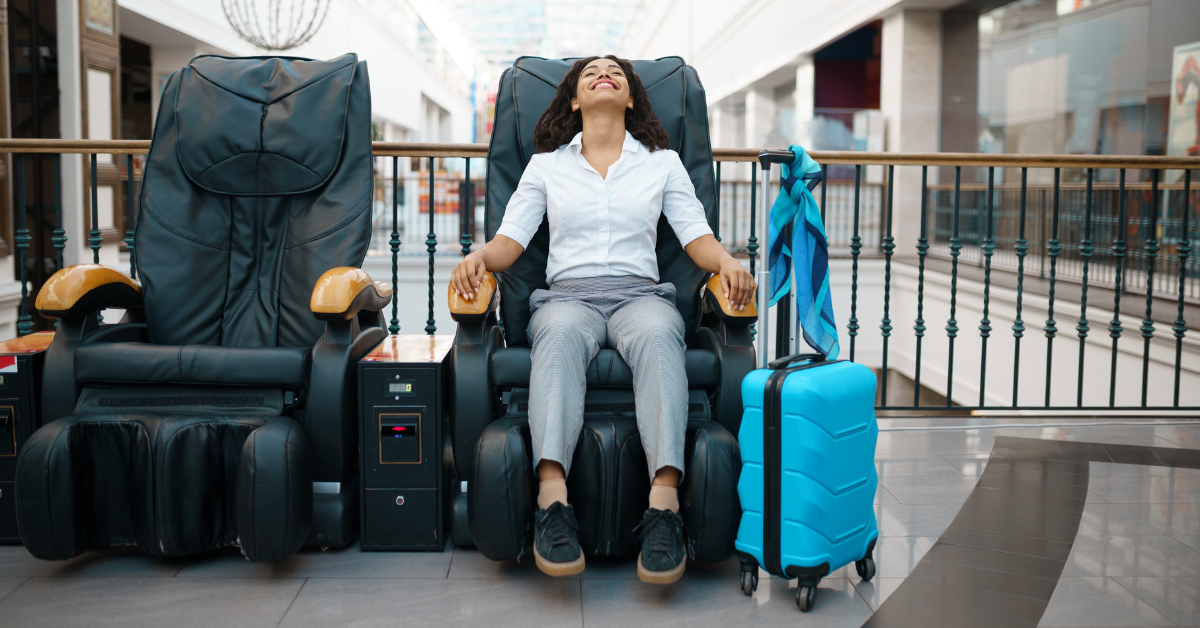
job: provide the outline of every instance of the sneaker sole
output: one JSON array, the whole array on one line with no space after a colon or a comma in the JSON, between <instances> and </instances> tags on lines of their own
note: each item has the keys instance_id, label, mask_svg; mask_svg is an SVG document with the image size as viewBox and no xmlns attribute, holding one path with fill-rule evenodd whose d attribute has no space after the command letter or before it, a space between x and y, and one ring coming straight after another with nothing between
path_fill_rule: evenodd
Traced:
<instances>
[{"instance_id":1,"label":"sneaker sole","mask_svg":"<svg viewBox=\"0 0 1200 628\"><path fill-rule=\"evenodd\" d=\"M651 571L643 567L641 554L639 553L637 568L639 579L650 584L671 584L679 580L684 575L686 564L686 556L682 559L679 565L672 569L663 571Z\"/></svg>"},{"instance_id":2,"label":"sneaker sole","mask_svg":"<svg viewBox=\"0 0 1200 628\"><path fill-rule=\"evenodd\" d=\"M535 558L535 565L544 573L553 577L562 577L576 575L584 571L585 567L585 558L582 554L578 559L568 562L553 562L546 559L540 555L535 544L533 551Z\"/></svg>"}]
</instances>

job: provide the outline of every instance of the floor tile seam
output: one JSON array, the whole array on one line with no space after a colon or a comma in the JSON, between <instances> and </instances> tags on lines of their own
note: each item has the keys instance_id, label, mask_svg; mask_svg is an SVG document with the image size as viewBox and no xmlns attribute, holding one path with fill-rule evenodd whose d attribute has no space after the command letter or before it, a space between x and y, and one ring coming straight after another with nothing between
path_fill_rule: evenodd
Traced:
<instances>
[{"instance_id":1,"label":"floor tile seam","mask_svg":"<svg viewBox=\"0 0 1200 628\"><path fill-rule=\"evenodd\" d=\"M1060 578L1063 570L1066 568L1068 561L1038 556L1032 556L997 550L967 546L945 542L939 540L939 542L949 546L982 552L991 552L997 554L1002 554L1008 556L1015 556L1023 558L1033 558L1042 561L1047 561L1061 565L1058 574L1054 579ZM1024 578L1029 577L1041 577L1031 575L1023 572L1011 571L1004 571L996 569L988 569L990 570L1008 574ZM935 562L943 564L954 564L961 565L961 563L953 563L934 558L930 558L931 562ZM987 569L984 566L978 568ZM969 565L974 566L978 567L978 565Z\"/></svg>"},{"instance_id":2,"label":"floor tile seam","mask_svg":"<svg viewBox=\"0 0 1200 628\"><path fill-rule=\"evenodd\" d=\"M26 576L24 581L16 587L7 593L0 597L0 603L27 584L28 582L32 580L33 576Z\"/></svg>"},{"instance_id":3,"label":"floor tile seam","mask_svg":"<svg viewBox=\"0 0 1200 628\"><path fill-rule=\"evenodd\" d=\"M957 587L987 593L993 593L1049 604L1049 600L1043 600L1039 598L1003 591L975 586L971 586L963 584L953 584ZM938 584L945 584L941 581L924 578L918 576L914 578L911 573L904 580L912 579ZM995 573L1000 573L1012 576L1018 575L974 566L968 566L970 567ZM963 566L951 563L943 563L931 560L930 563L946 564L958 566ZM1045 578L1037 578L1040 580L1050 580ZM1031 576L1019 576L1035 578ZM1057 579L1054 581L1057 586Z\"/></svg>"},{"instance_id":4,"label":"floor tile seam","mask_svg":"<svg viewBox=\"0 0 1200 628\"><path fill-rule=\"evenodd\" d=\"M1182 626L1182 625L1170 618L1167 613L1160 609L1151 602L1143 598L1135 591L1126 586L1117 580L1115 578L1124 577L1132 577L1136 578L1138 576L1105 576L1106 579L1111 581L1118 586L1127 591L1136 598L1149 606L1165 618L1175 626Z\"/></svg>"},{"instance_id":5,"label":"floor tile seam","mask_svg":"<svg viewBox=\"0 0 1200 628\"><path fill-rule=\"evenodd\" d=\"M877 485L881 488L888 494L892 496L899 503L908 503L901 500L897 496L881 482ZM880 505L885 505L881 503Z\"/></svg>"},{"instance_id":6,"label":"floor tile seam","mask_svg":"<svg viewBox=\"0 0 1200 628\"><path fill-rule=\"evenodd\" d=\"M586 621L584 613L583 583L582 579L578 580L580 616L580 628L586 628Z\"/></svg>"},{"instance_id":7,"label":"floor tile seam","mask_svg":"<svg viewBox=\"0 0 1200 628\"><path fill-rule=\"evenodd\" d=\"M988 614L971 610L966 610L905 598L895 598L901 601L922 606L937 608L959 613L991 619L1007 619L1007 617ZM1023 600L1029 600L1043 606L1042 611L1044 613L1049 604L1049 600L1040 600L1023 596L1018 596L998 591L968 587L964 587L960 585L949 585L959 588L966 588L983 593L1019 598ZM1031 624L1013 619L1014 625L1034 626L1037 624ZM903 588L903 583L887 598L891 599ZM938 583L930 580L916 579L922 582L943 585L947 583Z\"/></svg>"},{"instance_id":8,"label":"floor tile seam","mask_svg":"<svg viewBox=\"0 0 1200 628\"><path fill-rule=\"evenodd\" d=\"M896 601L926 608L937 609L960 615L964 615L970 618L980 618L988 620L1003 619L987 615L983 615L967 611L948 608L940 606L907 600L897 599ZM1036 628L1038 624L1032 624L1015 620L1010 620L1010 625L1014 628ZM894 599L890 595L888 600ZM883 608L883 602L879 607ZM873 613L872 618L877 614Z\"/></svg>"},{"instance_id":9,"label":"floor tile seam","mask_svg":"<svg viewBox=\"0 0 1200 628\"><path fill-rule=\"evenodd\" d=\"M944 585L958 589L964 589L988 593L992 593L1007 597L1018 598L1048 604L1049 600L1043 600L1039 598L993 589L985 588L958 583L950 583L918 577L911 579L934 584ZM982 570L991 571L983 568L975 567ZM905 581L910 580L906 576ZM934 563L939 561L930 561ZM1041 580L1048 580L1043 578Z\"/></svg>"},{"instance_id":10,"label":"floor tile seam","mask_svg":"<svg viewBox=\"0 0 1200 628\"><path fill-rule=\"evenodd\" d=\"M927 553L926 556L922 557L922 561L927 560L934 563L957 566L964 566L1020 578L1035 578L1039 580L1047 580L1056 582L1061 578L1061 574L1053 578L1047 578L1023 573L1000 570L982 566L975 564L967 565L939 560L929 557ZM1065 568L1065 561L1055 561L1058 562L1063 562Z\"/></svg>"},{"instance_id":11,"label":"floor tile seam","mask_svg":"<svg viewBox=\"0 0 1200 628\"><path fill-rule=\"evenodd\" d=\"M1011 551L986 547L980 547L952 541L947 541L940 537L939 542L949 545L1008 554L1012 555L1036 558L1047 560L1057 561L1058 559L1050 558L1042 554L1030 554L1022 552ZM1034 539L1031 537L1024 537L1016 535L1004 535L1018 539L1025 538L1036 541L1046 543L1055 543L1061 545L1074 546L1071 544L1041 539ZM987 531L973 530L971 532L980 532L992 534L1000 534ZM945 537L945 531L942 536Z\"/></svg>"},{"instance_id":12,"label":"floor tile seam","mask_svg":"<svg viewBox=\"0 0 1200 628\"><path fill-rule=\"evenodd\" d=\"M287 607L277 623L275 628L279 628L282 624L290 610L307 584L308 580L307 577L298 589Z\"/></svg>"},{"instance_id":13,"label":"floor tile seam","mask_svg":"<svg viewBox=\"0 0 1200 628\"><path fill-rule=\"evenodd\" d=\"M856 597L865 603L870 613L868 619L876 613L878 609L872 606L862 593L858 588L858 587L852 584L851 586L854 588ZM880 601L880 607L882 607L882 603L887 600Z\"/></svg>"},{"instance_id":14,"label":"floor tile seam","mask_svg":"<svg viewBox=\"0 0 1200 628\"><path fill-rule=\"evenodd\" d=\"M1181 449L1191 451L1200 451L1200 448L1192 447L1179 442L1174 441L1158 434L1154 434L1155 438L1175 446L1172 447L1157 445L1150 447L1160 447L1166 449Z\"/></svg>"},{"instance_id":15,"label":"floor tile seam","mask_svg":"<svg viewBox=\"0 0 1200 628\"><path fill-rule=\"evenodd\" d=\"M995 534L1014 537L1070 545L1074 542L1060 541L1021 534L1013 534L991 530L980 529L981 526L972 527L976 524L966 523L959 523L955 527L965 530ZM1048 524L1042 521L1040 525L1064 525L1064 527L1070 527L1063 524ZM956 525L953 520L950 525ZM987 515L977 515L980 516L989 516ZM1009 521L1018 521L1011 519Z\"/></svg>"}]
</instances>

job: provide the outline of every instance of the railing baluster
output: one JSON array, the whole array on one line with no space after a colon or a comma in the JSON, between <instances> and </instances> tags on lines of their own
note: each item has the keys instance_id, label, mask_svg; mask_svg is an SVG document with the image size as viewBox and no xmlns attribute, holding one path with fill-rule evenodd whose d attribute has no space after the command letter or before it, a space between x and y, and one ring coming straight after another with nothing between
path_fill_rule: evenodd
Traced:
<instances>
[{"instance_id":1,"label":"railing baluster","mask_svg":"<svg viewBox=\"0 0 1200 628\"><path fill-rule=\"evenodd\" d=\"M1144 250L1146 254L1146 311L1140 330L1144 339L1141 402L1141 407L1146 407L1149 375L1149 358L1150 346L1154 331L1154 323L1152 319L1153 293L1153 276L1158 248L1157 229L1158 207L1158 187L1161 170L1151 170L1152 178L1150 208L1151 213L1149 223L1148 238Z\"/></svg>"},{"instance_id":2,"label":"railing baluster","mask_svg":"<svg viewBox=\"0 0 1200 628\"><path fill-rule=\"evenodd\" d=\"M28 302L27 268L26 253L31 238L26 227L26 215L24 164L24 154L16 154L17 174L17 193L18 201L17 206L18 226L15 238L15 246L19 253L18 262L20 268L21 288L21 308L17 326L18 335L27 335L33 331L33 322L29 313Z\"/></svg>"},{"instance_id":3,"label":"railing baluster","mask_svg":"<svg viewBox=\"0 0 1200 628\"><path fill-rule=\"evenodd\" d=\"M398 259L401 243L398 227L399 184L399 157L393 156L392 161L393 168L392 205L392 231L389 243L391 252L393 293L392 306L392 314L389 327L389 334L398 334L400 328L398 318L398 275Z\"/></svg>"},{"instance_id":4,"label":"railing baluster","mask_svg":"<svg viewBox=\"0 0 1200 628\"><path fill-rule=\"evenodd\" d=\"M1028 169L1022 166L1019 219L1019 235L1015 248L1018 260L1017 279L1016 314L1012 327L1014 338L1014 360L1012 406L1015 408L1018 404L1020 361L1020 347L1025 328L1022 318L1024 263L1028 248L1026 237L1027 180Z\"/></svg>"},{"instance_id":5,"label":"railing baluster","mask_svg":"<svg viewBox=\"0 0 1200 628\"><path fill-rule=\"evenodd\" d=\"M715 169L715 184L716 190L715 207L717 214L718 220L715 236L719 243L721 240L720 232L721 218L723 217L721 211L721 162L717 161L714 161Z\"/></svg>"},{"instance_id":6,"label":"railing baluster","mask_svg":"<svg viewBox=\"0 0 1200 628\"><path fill-rule=\"evenodd\" d=\"M914 327L916 339L914 387L914 407L920 407L921 379L921 362L922 342L926 329L923 317L923 301L925 260L929 248L927 234L927 209L928 189L927 182L928 166L922 166L921 196L920 205L920 234L917 245L918 261L917 316Z\"/></svg>"},{"instance_id":7,"label":"railing baluster","mask_svg":"<svg viewBox=\"0 0 1200 628\"><path fill-rule=\"evenodd\" d=\"M462 229L462 235L460 243L462 247L462 254L464 257L470 254L472 245L472 237L470 233L470 224L472 209L472 202L473 198L471 192L470 167L471 160L469 157L465 159L465 185L466 199L463 204Z\"/></svg>"},{"instance_id":8,"label":"railing baluster","mask_svg":"<svg viewBox=\"0 0 1200 628\"><path fill-rule=\"evenodd\" d=\"M1184 303L1187 261L1190 254L1189 224L1190 218L1190 180L1191 170L1184 170L1183 204L1181 213L1180 228L1181 235L1176 247L1178 257L1179 270L1178 310L1176 319L1172 328L1176 339L1173 406L1179 408L1182 344L1187 328L1184 318Z\"/></svg>"},{"instance_id":9,"label":"railing baluster","mask_svg":"<svg viewBox=\"0 0 1200 628\"><path fill-rule=\"evenodd\" d=\"M757 162L751 162L751 169L750 200L750 234L747 248L750 259L750 271L757 282L757 276L755 273L757 252L759 247L755 229L756 223L757 183Z\"/></svg>"},{"instance_id":10,"label":"railing baluster","mask_svg":"<svg viewBox=\"0 0 1200 628\"><path fill-rule=\"evenodd\" d=\"M1126 170L1122 168L1119 173L1117 234L1112 250L1114 258L1115 271L1114 280L1114 295L1113 318L1108 328L1112 342L1110 374L1110 384L1109 407L1115 407L1115 400L1118 348L1118 343L1123 330L1120 318L1120 304L1124 278L1124 266L1126 251Z\"/></svg>"},{"instance_id":11,"label":"railing baluster","mask_svg":"<svg viewBox=\"0 0 1200 628\"><path fill-rule=\"evenodd\" d=\"M882 345L883 353L882 362L881 405L885 406L889 405L887 393L888 387L888 348L892 327L889 316L890 300L891 262L893 252L895 247L892 235L893 201L893 187L891 183L894 177L894 165L888 165L888 186L886 224L886 229L882 247L885 257L885 273L883 309L883 317L881 323Z\"/></svg>"},{"instance_id":12,"label":"railing baluster","mask_svg":"<svg viewBox=\"0 0 1200 628\"><path fill-rule=\"evenodd\" d=\"M861 165L855 165L854 199L853 214L853 233L850 246L852 254L852 271L851 314L848 326L848 333L850 337L850 351L849 360L854 362L856 337L859 328L857 314L858 259L861 246L861 239L859 235L860 201Z\"/></svg>"},{"instance_id":13,"label":"railing baluster","mask_svg":"<svg viewBox=\"0 0 1200 628\"><path fill-rule=\"evenodd\" d=\"M61 183L62 179L61 172L61 154L57 153L54 156L55 198L55 212L56 220L52 238L53 245L56 250L57 267L60 269L64 267L63 251L68 240L65 230L63 228Z\"/></svg>"},{"instance_id":14,"label":"railing baluster","mask_svg":"<svg viewBox=\"0 0 1200 628\"><path fill-rule=\"evenodd\" d=\"M1084 220L1083 238L1079 246L1079 253L1081 258L1082 280L1080 310L1080 317L1076 328L1079 340L1079 354L1077 392L1077 407L1083 407L1083 392L1086 340L1090 329L1086 311L1087 310L1088 273L1090 258L1094 252L1091 237L1094 168L1087 168L1087 176Z\"/></svg>"},{"instance_id":15,"label":"railing baluster","mask_svg":"<svg viewBox=\"0 0 1200 628\"><path fill-rule=\"evenodd\" d=\"M751 162L750 203L750 234L748 240L747 251L749 256L750 272L755 281L759 280L756 270L756 258L759 247L756 235L757 170L758 162ZM757 324L753 322L750 326L752 340L756 339L757 329ZM766 310L767 304L758 304Z\"/></svg>"},{"instance_id":16,"label":"railing baluster","mask_svg":"<svg viewBox=\"0 0 1200 628\"><path fill-rule=\"evenodd\" d=\"M134 241L134 231L133 227L134 211L134 163L133 154L131 153L126 155L128 181L127 184L127 197L125 222L127 229L124 241L126 245L130 258L130 274L133 279L137 279L137 272Z\"/></svg>"},{"instance_id":17,"label":"railing baluster","mask_svg":"<svg viewBox=\"0 0 1200 628\"><path fill-rule=\"evenodd\" d=\"M1060 202L1060 184L1061 172L1059 168L1055 168L1054 175L1054 186L1052 204L1052 214L1051 237L1048 242L1047 250L1050 260L1048 317L1044 330L1047 340L1045 398L1045 406L1050 407L1052 376L1052 355L1053 343L1057 330L1054 314L1055 286L1056 276L1056 264L1060 249L1058 234Z\"/></svg>"},{"instance_id":18,"label":"railing baluster","mask_svg":"<svg viewBox=\"0 0 1200 628\"><path fill-rule=\"evenodd\" d=\"M90 158L90 169L91 177L90 181L91 203L91 228L88 239L89 245L93 253L93 263L99 264L99 253L102 242L100 231L98 227L98 210L97 206L98 200L97 196L98 192L97 179L97 153L91 153Z\"/></svg>"},{"instance_id":19,"label":"railing baluster","mask_svg":"<svg viewBox=\"0 0 1200 628\"><path fill-rule=\"evenodd\" d=\"M993 229L994 167L988 167L988 183L985 214L985 235L982 248L982 252L984 259L984 283L982 319L979 327L981 338L981 356L979 398L978 406L982 407L986 405L985 400L988 339L992 330L989 319L991 262L995 247L993 236Z\"/></svg>"},{"instance_id":20,"label":"railing baluster","mask_svg":"<svg viewBox=\"0 0 1200 628\"><path fill-rule=\"evenodd\" d=\"M435 217L435 166L435 157L428 157L429 171L429 190L428 199L429 221L429 231L426 242L428 257L428 318L425 330L428 335L434 335L436 331L436 322L434 316L434 271L435 255L437 244L434 221Z\"/></svg>"},{"instance_id":21,"label":"railing baluster","mask_svg":"<svg viewBox=\"0 0 1200 628\"><path fill-rule=\"evenodd\" d=\"M953 207L952 232L949 246L951 258L951 277L950 316L945 328L948 336L948 352L946 406L952 406L954 343L958 331L956 314L958 258L962 247L959 235L960 217L961 166L955 166L955 183Z\"/></svg>"}]
</instances>

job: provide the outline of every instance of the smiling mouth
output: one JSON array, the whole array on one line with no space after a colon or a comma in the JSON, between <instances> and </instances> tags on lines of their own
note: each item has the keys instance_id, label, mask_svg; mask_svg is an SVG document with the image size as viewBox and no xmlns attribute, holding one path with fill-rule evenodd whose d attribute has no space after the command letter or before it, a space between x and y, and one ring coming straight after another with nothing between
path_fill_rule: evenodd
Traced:
<instances>
[{"instance_id":1,"label":"smiling mouth","mask_svg":"<svg viewBox=\"0 0 1200 628\"><path fill-rule=\"evenodd\" d=\"M619 89L618 85L614 81L603 79L598 81L594 84L591 89L594 90L601 88L601 86L606 85L608 86L607 89Z\"/></svg>"}]
</instances>

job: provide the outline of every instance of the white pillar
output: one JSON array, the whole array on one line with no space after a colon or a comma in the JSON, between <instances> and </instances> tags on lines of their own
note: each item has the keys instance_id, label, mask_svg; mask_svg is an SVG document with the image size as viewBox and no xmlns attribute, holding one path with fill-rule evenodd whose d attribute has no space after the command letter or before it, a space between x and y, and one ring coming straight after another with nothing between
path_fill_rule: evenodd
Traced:
<instances>
[{"instance_id":1,"label":"white pillar","mask_svg":"<svg viewBox=\"0 0 1200 628\"><path fill-rule=\"evenodd\" d=\"M58 83L60 94L60 136L64 139L83 139L81 90L82 80L82 56L80 48L80 3L76 0L57 0ZM83 204L84 200L83 171L86 161L81 154L64 154L61 159L63 226L68 239L63 251L64 263L69 265L92 262L92 254L87 242L88 223L84 220Z\"/></svg>"},{"instance_id":2,"label":"white pillar","mask_svg":"<svg viewBox=\"0 0 1200 628\"><path fill-rule=\"evenodd\" d=\"M885 117L886 150L892 152L937 152L939 148L941 67L941 16L938 10L902 10L886 16L883 23L881 65L881 108ZM895 175L893 232L898 255L913 255L920 231L921 171L919 167L896 167ZM936 169L929 168L929 184L936 183Z\"/></svg>"},{"instance_id":3,"label":"white pillar","mask_svg":"<svg viewBox=\"0 0 1200 628\"><path fill-rule=\"evenodd\" d=\"M746 147L765 147L767 137L772 125L774 114L774 97L773 90L769 88L751 87L747 92L745 98L745 134L744 139Z\"/></svg>"},{"instance_id":4,"label":"white pillar","mask_svg":"<svg viewBox=\"0 0 1200 628\"><path fill-rule=\"evenodd\" d=\"M811 124L815 116L815 67L812 55L802 55L799 60L796 72L796 87L794 97L796 134L798 144L808 149L812 148Z\"/></svg>"}]
</instances>

